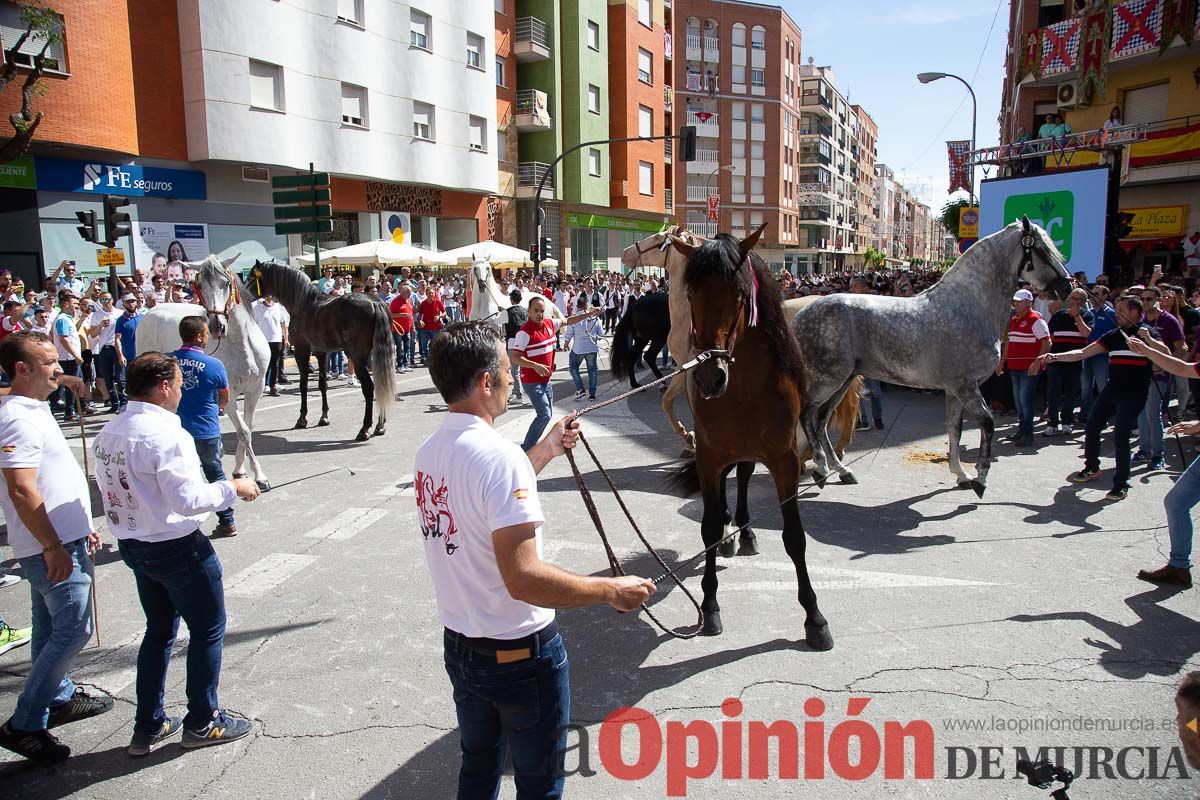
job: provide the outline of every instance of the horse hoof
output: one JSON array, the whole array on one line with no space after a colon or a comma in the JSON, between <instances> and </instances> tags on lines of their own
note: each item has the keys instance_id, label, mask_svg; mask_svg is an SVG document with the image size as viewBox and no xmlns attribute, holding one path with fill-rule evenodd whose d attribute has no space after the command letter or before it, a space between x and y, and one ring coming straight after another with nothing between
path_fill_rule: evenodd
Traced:
<instances>
[{"instance_id":1,"label":"horse hoof","mask_svg":"<svg viewBox=\"0 0 1200 800\"><path fill-rule=\"evenodd\" d=\"M833 640L827 623L820 625L810 625L805 623L805 642L812 649L816 651L827 651L833 648Z\"/></svg>"},{"instance_id":2,"label":"horse hoof","mask_svg":"<svg viewBox=\"0 0 1200 800\"><path fill-rule=\"evenodd\" d=\"M268 492L272 489L268 481L256 480L256 484L260 492Z\"/></svg>"},{"instance_id":3,"label":"horse hoof","mask_svg":"<svg viewBox=\"0 0 1200 800\"><path fill-rule=\"evenodd\" d=\"M356 437L356 441L361 442L365 442L369 440L369 434L365 431L361 431Z\"/></svg>"},{"instance_id":4,"label":"horse hoof","mask_svg":"<svg viewBox=\"0 0 1200 800\"><path fill-rule=\"evenodd\" d=\"M705 636L716 636L721 634L723 630L720 616L720 612L704 612L702 626L700 631L700 635Z\"/></svg>"},{"instance_id":5,"label":"horse hoof","mask_svg":"<svg viewBox=\"0 0 1200 800\"><path fill-rule=\"evenodd\" d=\"M851 472L839 473L839 482L845 485L854 485L858 484L858 480Z\"/></svg>"},{"instance_id":6,"label":"horse hoof","mask_svg":"<svg viewBox=\"0 0 1200 800\"><path fill-rule=\"evenodd\" d=\"M718 547L718 555L724 558L731 558L735 556L736 552L736 543L731 539L723 540Z\"/></svg>"},{"instance_id":7,"label":"horse hoof","mask_svg":"<svg viewBox=\"0 0 1200 800\"><path fill-rule=\"evenodd\" d=\"M828 478L826 474L819 472L814 468L812 475L813 481L818 489L824 489Z\"/></svg>"},{"instance_id":8,"label":"horse hoof","mask_svg":"<svg viewBox=\"0 0 1200 800\"><path fill-rule=\"evenodd\" d=\"M987 486L977 479L975 479L970 481L970 486L975 492L978 498L982 499Z\"/></svg>"},{"instance_id":9,"label":"horse hoof","mask_svg":"<svg viewBox=\"0 0 1200 800\"><path fill-rule=\"evenodd\" d=\"M294 426L294 429L304 429L308 427L307 420L302 418L297 421Z\"/></svg>"},{"instance_id":10,"label":"horse hoof","mask_svg":"<svg viewBox=\"0 0 1200 800\"><path fill-rule=\"evenodd\" d=\"M695 458L696 454L694 448L686 447L681 451L680 458Z\"/></svg>"},{"instance_id":11,"label":"horse hoof","mask_svg":"<svg viewBox=\"0 0 1200 800\"><path fill-rule=\"evenodd\" d=\"M962 478L957 481L957 488L962 489L967 489L972 488L972 481L966 478Z\"/></svg>"},{"instance_id":12,"label":"horse hoof","mask_svg":"<svg viewBox=\"0 0 1200 800\"><path fill-rule=\"evenodd\" d=\"M372 435L376 437L385 435L387 429L381 428L376 428Z\"/></svg>"},{"instance_id":13,"label":"horse hoof","mask_svg":"<svg viewBox=\"0 0 1200 800\"><path fill-rule=\"evenodd\" d=\"M737 556L754 556L759 554L756 537L752 534L739 537Z\"/></svg>"},{"instance_id":14,"label":"horse hoof","mask_svg":"<svg viewBox=\"0 0 1200 800\"><path fill-rule=\"evenodd\" d=\"M330 423L327 417L323 417L318 420L317 426L320 427L328 426Z\"/></svg>"}]
</instances>

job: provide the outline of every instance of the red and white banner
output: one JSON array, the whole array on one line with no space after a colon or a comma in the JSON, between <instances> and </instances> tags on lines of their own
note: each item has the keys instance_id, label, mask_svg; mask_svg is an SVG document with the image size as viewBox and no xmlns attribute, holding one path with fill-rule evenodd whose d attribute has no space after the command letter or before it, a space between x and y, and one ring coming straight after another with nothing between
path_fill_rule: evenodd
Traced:
<instances>
[{"instance_id":1,"label":"red and white banner","mask_svg":"<svg viewBox=\"0 0 1200 800\"><path fill-rule=\"evenodd\" d=\"M949 192L953 192L959 188L971 191L970 171L966 164L966 160L970 150L970 140L961 140L959 141L947 141L949 168Z\"/></svg>"},{"instance_id":2,"label":"red and white banner","mask_svg":"<svg viewBox=\"0 0 1200 800\"><path fill-rule=\"evenodd\" d=\"M720 202L719 196L708 196L707 202L708 208L708 220L714 222L718 221L719 202Z\"/></svg>"}]
</instances>

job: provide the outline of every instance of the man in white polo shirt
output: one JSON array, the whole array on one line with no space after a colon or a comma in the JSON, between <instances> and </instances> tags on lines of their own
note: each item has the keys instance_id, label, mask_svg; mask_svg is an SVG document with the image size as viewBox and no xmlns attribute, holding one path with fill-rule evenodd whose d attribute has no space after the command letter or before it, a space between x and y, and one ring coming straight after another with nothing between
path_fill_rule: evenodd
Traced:
<instances>
[{"instance_id":1,"label":"man in white polo shirt","mask_svg":"<svg viewBox=\"0 0 1200 800\"><path fill-rule=\"evenodd\" d=\"M47 334L22 330L0 341L0 366L11 378L11 392L0 407L0 473L4 486L0 499L8 529L9 542L30 584L33 625L30 669L12 717L0 727L0 746L40 763L52 763L69 758L71 748L59 742L47 729L111 710L112 698L91 696L66 676L73 659L92 637L91 594L94 567L91 555L100 538L91 526L90 494L86 480L45 400L63 384L87 397L82 379L63 375L56 348Z\"/></svg>"},{"instance_id":2,"label":"man in white polo shirt","mask_svg":"<svg viewBox=\"0 0 1200 800\"><path fill-rule=\"evenodd\" d=\"M575 445L579 427L573 416L559 421L541 441L525 452L494 431L494 419L505 412L512 378L504 340L487 321L451 324L431 343L429 371L449 410L439 430L422 443L415 458L415 490L424 548L444 629L444 661L453 686L462 746L458 791L459 799L496 797L507 743L514 769L518 800L560 797L564 780L563 764L570 701L567 654L551 610L606 603L621 611L633 611L656 590L651 580L632 576L609 578L579 576L541 561L543 514L538 497L536 475L554 458Z\"/></svg>"}]
</instances>

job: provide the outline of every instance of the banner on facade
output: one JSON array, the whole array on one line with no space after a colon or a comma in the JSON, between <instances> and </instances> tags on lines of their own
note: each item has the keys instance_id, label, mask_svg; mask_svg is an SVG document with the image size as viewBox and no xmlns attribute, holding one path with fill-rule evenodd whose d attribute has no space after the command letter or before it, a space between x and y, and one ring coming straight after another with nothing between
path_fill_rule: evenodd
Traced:
<instances>
[{"instance_id":1,"label":"banner on facade","mask_svg":"<svg viewBox=\"0 0 1200 800\"><path fill-rule=\"evenodd\" d=\"M1197 18L1197 0L1165 0L1163 11L1162 34L1160 38L1160 52L1165 51L1172 43L1177 35L1181 37L1183 42L1189 46L1194 42Z\"/></svg>"},{"instance_id":2,"label":"banner on facade","mask_svg":"<svg viewBox=\"0 0 1200 800\"><path fill-rule=\"evenodd\" d=\"M76 160L35 157L37 188L44 190L103 195L197 199L207 199L206 176L203 171L181 170L131 164L117 164Z\"/></svg>"},{"instance_id":3,"label":"banner on facade","mask_svg":"<svg viewBox=\"0 0 1200 800\"><path fill-rule=\"evenodd\" d=\"M1081 96L1089 100L1096 97L1103 97L1106 91L1111 34L1111 17L1108 7L1101 11L1087 15L1083 18L1079 60L1080 68L1080 88Z\"/></svg>"},{"instance_id":4,"label":"banner on facade","mask_svg":"<svg viewBox=\"0 0 1200 800\"><path fill-rule=\"evenodd\" d=\"M719 196L708 196L707 201L708 213L707 218L709 221L716 222L719 218Z\"/></svg>"},{"instance_id":5,"label":"banner on facade","mask_svg":"<svg viewBox=\"0 0 1200 800\"><path fill-rule=\"evenodd\" d=\"M970 151L971 142L966 140L947 141L950 180L948 192L952 193L960 188L969 191L971 190L970 171L966 164L966 160Z\"/></svg>"},{"instance_id":6,"label":"banner on facade","mask_svg":"<svg viewBox=\"0 0 1200 800\"><path fill-rule=\"evenodd\" d=\"M183 269L179 262L204 260L210 253L207 224L201 223L186 223L139 221L136 227L135 244L137 255L137 266L150 275L153 267L156 274L164 274L169 280L182 280ZM165 265L160 258L158 264L153 263L158 254L166 258Z\"/></svg>"},{"instance_id":7,"label":"banner on facade","mask_svg":"<svg viewBox=\"0 0 1200 800\"><path fill-rule=\"evenodd\" d=\"M664 231L670 226L670 222L659 222L648 220L630 219L583 213L571 212L567 214L567 226L573 228L600 228L651 233L658 233Z\"/></svg>"},{"instance_id":8,"label":"banner on facade","mask_svg":"<svg viewBox=\"0 0 1200 800\"><path fill-rule=\"evenodd\" d=\"M962 208L959 218L958 239L977 239L979 235L979 209L976 205Z\"/></svg>"},{"instance_id":9,"label":"banner on facade","mask_svg":"<svg viewBox=\"0 0 1200 800\"><path fill-rule=\"evenodd\" d=\"M1126 239L1156 239L1184 235L1188 214L1188 205L1180 205L1156 207L1122 208L1121 212L1134 214L1131 223L1132 230Z\"/></svg>"},{"instance_id":10,"label":"banner on facade","mask_svg":"<svg viewBox=\"0 0 1200 800\"><path fill-rule=\"evenodd\" d=\"M33 157L27 156L22 156L14 160L0 165L0 187L10 188L36 189L36 176Z\"/></svg>"},{"instance_id":11,"label":"banner on facade","mask_svg":"<svg viewBox=\"0 0 1200 800\"><path fill-rule=\"evenodd\" d=\"M1041 78L1042 37L1040 28L1028 33L1025 38L1019 62L1017 79L1018 81L1028 75L1032 75L1036 79Z\"/></svg>"},{"instance_id":12,"label":"banner on facade","mask_svg":"<svg viewBox=\"0 0 1200 800\"><path fill-rule=\"evenodd\" d=\"M411 215L407 212L388 212L380 212L381 232L382 238L389 239L397 244L411 243Z\"/></svg>"}]
</instances>

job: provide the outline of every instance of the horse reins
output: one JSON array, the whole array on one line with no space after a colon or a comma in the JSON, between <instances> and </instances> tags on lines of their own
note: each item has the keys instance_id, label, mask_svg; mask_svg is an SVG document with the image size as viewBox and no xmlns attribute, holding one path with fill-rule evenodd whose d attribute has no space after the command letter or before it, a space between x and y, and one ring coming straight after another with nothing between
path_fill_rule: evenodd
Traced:
<instances>
[{"instance_id":1,"label":"horse reins","mask_svg":"<svg viewBox=\"0 0 1200 800\"><path fill-rule=\"evenodd\" d=\"M210 308L204 296L198 279L192 282L193 293L209 317L225 317L227 324L229 320L229 315L236 303L240 302L237 287L237 283L229 267L223 266L224 273L229 282L230 289L223 311ZM210 355L214 355L219 349L224 337L218 337L216 346Z\"/></svg>"}]
</instances>

